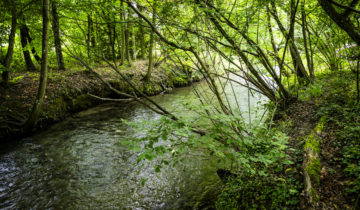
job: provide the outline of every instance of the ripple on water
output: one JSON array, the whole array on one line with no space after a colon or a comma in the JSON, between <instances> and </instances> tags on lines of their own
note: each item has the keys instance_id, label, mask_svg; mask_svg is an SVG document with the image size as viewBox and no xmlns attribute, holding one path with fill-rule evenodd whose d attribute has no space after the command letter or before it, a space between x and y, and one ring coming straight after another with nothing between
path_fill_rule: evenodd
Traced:
<instances>
[{"instance_id":1,"label":"ripple on water","mask_svg":"<svg viewBox=\"0 0 360 210\"><path fill-rule=\"evenodd\" d=\"M154 167L157 163L157 160L136 165L138 154L130 151L121 143L123 139L131 134L131 128L123 124L121 119L135 122L145 119L157 120L159 116L139 105L134 103L120 104L106 104L77 114L75 118L70 118L39 133L17 145L12 146L0 155L0 209L28 208L87 209L109 209L120 208L143 209L175 209L192 207L195 203L210 186L215 187L219 180L216 174L216 164L214 159L208 156L205 160L200 156L207 156L200 151L190 152L184 155L185 161L175 167L165 166L160 173L154 173ZM172 94L154 97L155 100L167 108L182 114L186 113L181 105L186 100L193 100L189 87L175 90ZM148 180L142 188L141 183L144 179ZM133 137L139 137L145 134L138 133Z\"/></svg>"}]
</instances>

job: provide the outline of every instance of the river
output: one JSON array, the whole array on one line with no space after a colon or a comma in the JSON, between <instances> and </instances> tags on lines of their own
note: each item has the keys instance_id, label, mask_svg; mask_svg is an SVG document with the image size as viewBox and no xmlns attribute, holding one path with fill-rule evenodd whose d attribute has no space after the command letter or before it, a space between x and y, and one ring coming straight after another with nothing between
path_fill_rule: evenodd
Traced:
<instances>
[{"instance_id":1,"label":"river","mask_svg":"<svg viewBox=\"0 0 360 210\"><path fill-rule=\"evenodd\" d=\"M202 151L190 151L184 155L184 161L177 165L165 167L158 173L153 170L157 160L137 163L138 152L130 151L122 144L122 140L130 135L134 137L144 135L140 133L131 134L132 128L122 122L122 118L133 123L144 119L157 120L160 116L139 104L133 103L107 103L76 114L59 123L20 141L4 145L0 150L0 209L94 209L189 209L202 207L198 200L217 192L221 183L216 173L217 168L221 167L214 158ZM191 87L176 88L172 93L151 97L158 103L180 116L190 112L182 105L187 101L193 102L196 100ZM247 89L241 86L234 84L236 98L244 112L248 109L248 101L253 106L263 99L259 96L249 96ZM203 81L195 85L201 92L208 88ZM228 84L225 89L232 92ZM147 180L143 186L141 180Z\"/></svg>"}]
</instances>

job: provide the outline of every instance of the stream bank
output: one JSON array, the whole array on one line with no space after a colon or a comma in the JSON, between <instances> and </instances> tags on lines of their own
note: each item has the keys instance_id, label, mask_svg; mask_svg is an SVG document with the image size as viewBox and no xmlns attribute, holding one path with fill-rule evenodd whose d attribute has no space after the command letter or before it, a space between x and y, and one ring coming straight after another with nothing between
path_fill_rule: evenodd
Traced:
<instances>
[{"instance_id":1,"label":"stream bank","mask_svg":"<svg viewBox=\"0 0 360 210\"><path fill-rule=\"evenodd\" d=\"M42 129L56 122L58 122L75 113L105 102L90 95L95 95L102 98L122 98L112 91L92 73L83 68L75 67L66 71L50 70L48 79L48 83L42 111L37 124L33 131ZM10 87L6 90L1 89L0 102L0 141L7 141L17 139L24 136L22 125L25 121L30 111L37 92L39 77L39 72L21 72L11 74ZM142 81L147 69L147 61L140 60L133 63L131 67L125 66L119 67L122 72L148 96L152 96L169 92L174 88L187 86L201 80L201 75L192 73L191 69L184 69L178 66L166 63L157 67L153 71L151 79L149 82ZM132 94L133 90L123 79L108 66L100 66L94 69L100 75L115 88L124 93Z\"/></svg>"},{"instance_id":2,"label":"stream bank","mask_svg":"<svg viewBox=\"0 0 360 210\"><path fill-rule=\"evenodd\" d=\"M359 205L360 173L359 175L360 147L360 124L359 105L356 101L356 81L353 72L344 70L340 72L328 72L317 76L315 84L311 84L305 89L299 89L299 101L294 103L287 110L277 112L276 121L279 128L283 127L290 138L289 142L294 151L290 153L298 173L293 176L299 183L303 183L303 188L299 193L300 204L298 208L305 209L358 209Z\"/></svg>"},{"instance_id":3,"label":"stream bank","mask_svg":"<svg viewBox=\"0 0 360 210\"><path fill-rule=\"evenodd\" d=\"M317 76L314 83L296 90L299 99L284 109L276 109L273 119L267 125L278 131L287 135L287 153L288 157L283 160L290 160L291 164L283 164L280 170L275 167L271 168L266 176L250 176L243 174L227 182L219 197L217 204L220 209L245 209L256 208L273 209L281 207L291 209L359 209L360 201L360 106L356 99L356 80L353 72L344 70L340 72L328 72Z\"/></svg>"}]
</instances>

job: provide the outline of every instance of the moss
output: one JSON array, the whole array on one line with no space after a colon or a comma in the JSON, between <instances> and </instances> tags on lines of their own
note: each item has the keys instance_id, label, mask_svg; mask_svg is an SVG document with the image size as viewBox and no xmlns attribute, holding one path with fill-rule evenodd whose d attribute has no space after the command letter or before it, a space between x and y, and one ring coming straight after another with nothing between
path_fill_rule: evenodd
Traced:
<instances>
[{"instance_id":1,"label":"moss","mask_svg":"<svg viewBox=\"0 0 360 210\"><path fill-rule=\"evenodd\" d=\"M312 198L314 202L319 202L320 200L320 198L317 192L313 187L310 192Z\"/></svg>"},{"instance_id":2,"label":"moss","mask_svg":"<svg viewBox=\"0 0 360 210\"><path fill-rule=\"evenodd\" d=\"M312 132L307 138L305 142L304 149L310 149L317 153L320 153L320 143L319 138L316 133L317 132Z\"/></svg>"},{"instance_id":3,"label":"moss","mask_svg":"<svg viewBox=\"0 0 360 210\"><path fill-rule=\"evenodd\" d=\"M54 110L55 111L61 111L66 110L67 104L66 104L64 99L62 96L57 98L53 101L53 106L55 107Z\"/></svg>"},{"instance_id":4,"label":"moss","mask_svg":"<svg viewBox=\"0 0 360 210\"><path fill-rule=\"evenodd\" d=\"M326 116L322 116L324 117L321 117L318 124L315 129L315 130L317 133L321 133L323 131L326 120Z\"/></svg>"},{"instance_id":5,"label":"moss","mask_svg":"<svg viewBox=\"0 0 360 210\"><path fill-rule=\"evenodd\" d=\"M79 111L84 110L92 106L97 103L96 99L88 95L84 94L78 96L73 99L72 98L71 110L72 112L76 112Z\"/></svg>"},{"instance_id":6,"label":"moss","mask_svg":"<svg viewBox=\"0 0 360 210\"><path fill-rule=\"evenodd\" d=\"M189 81L185 78L181 76L175 76L172 81L175 87L180 87L185 86L189 84Z\"/></svg>"},{"instance_id":7,"label":"moss","mask_svg":"<svg viewBox=\"0 0 360 210\"><path fill-rule=\"evenodd\" d=\"M324 126L326 118L324 117L322 117L319 122L317 126L315 128L307 138L305 142L304 149L311 149L318 154L320 153L320 137L318 136L322 131L324 128Z\"/></svg>"},{"instance_id":8,"label":"moss","mask_svg":"<svg viewBox=\"0 0 360 210\"><path fill-rule=\"evenodd\" d=\"M306 168L307 169L305 169L311 178L311 180L315 181L315 184L320 185L320 178L321 164L319 159L312 159Z\"/></svg>"},{"instance_id":9,"label":"moss","mask_svg":"<svg viewBox=\"0 0 360 210\"><path fill-rule=\"evenodd\" d=\"M163 91L163 87L162 89L161 85L158 84L154 82L149 81L151 82L148 82L144 83L143 87L143 91L145 94L150 96L158 94L162 92Z\"/></svg>"}]
</instances>

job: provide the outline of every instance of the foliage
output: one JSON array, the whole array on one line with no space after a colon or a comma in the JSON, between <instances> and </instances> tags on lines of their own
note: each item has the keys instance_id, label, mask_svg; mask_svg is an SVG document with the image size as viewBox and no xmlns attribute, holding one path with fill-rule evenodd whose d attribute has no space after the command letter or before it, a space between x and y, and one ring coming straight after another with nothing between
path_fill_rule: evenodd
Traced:
<instances>
[{"instance_id":1,"label":"foliage","mask_svg":"<svg viewBox=\"0 0 360 210\"><path fill-rule=\"evenodd\" d=\"M15 77L9 81L12 83L16 83L22 80L24 76L18 76L16 77Z\"/></svg>"},{"instance_id":2,"label":"foliage","mask_svg":"<svg viewBox=\"0 0 360 210\"><path fill-rule=\"evenodd\" d=\"M211 90L211 97L197 96L203 101L201 106L190 105L194 115L177 118L144 97L144 93L150 95L167 88L154 83L146 83L141 87L134 87L129 97L147 104L152 103L151 108L164 115L159 119L137 123L125 122L134 128L134 132L144 134L139 138L132 138L126 142L132 149L141 152L137 161L149 160L158 162L154 171L159 172L163 165L176 165L181 159L181 155L187 151L200 150L217 157L226 167L231 163L233 173L237 174L237 178L233 180L233 185L227 187L218 203L219 207L250 208L269 208L294 205L296 201L288 197L298 193L293 184L279 175L291 163L287 155L287 135L256 120L247 123L241 110L234 109L228 100L228 95L221 84L216 83L216 77L237 72L236 82L264 95L274 103L290 104L300 91L300 100L316 99L325 94L324 84L315 81L315 72L325 68L335 72L341 69L342 65L349 65L346 59L346 51L352 43L348 35L339 27L333 25L331 20L315 0L306 1L301 9L302 13L298 12L293 0L238 1L234 0L196 1L185 0L161 1L150 0L124 1L108 1L90 0L82 1L59 0L54 2L58 7L61 43L68 66L75 67L81 59L81 64L104 65L99 59L114 60L114 66L118 66L117 61L121 59L120 66L124 66L124 56L130 66L131 60L136 60L137 50L142 52L141 58L145 59L144 55L154 53L159 60L169 60L178 66L182 66L183 74L175 74L167 69L163 70L173 75L167 85L172 87L188 85L192 76L203 75ZM357 115L352 115L353 109L343 109L342 105L346 104L346 96L340 92L347 89L347 78L340 77L332 83L338 87L336 94L344 97L336 97L324 107L318 110L318 115L332 116L328 120L344 130L336 134L345 142L343 163L349 175L354 178L354 193L359 191L358 144L359 132ZM6 69L0 64L0 72L25 69L25 51L30 52L30 62L41 52L41 6L30 0L17 0L18 27L16 31L15 46L11 67ZM11 18L10 7L5 2L0 2L0 29L1 61L9 44L5 40L11 28ZM58 55L54 48L56 31L50 37L49 67L56 68ZM28 35L32 41L27 46L23 46L20 26L30 26ZM146 52L150 44L150 36L156 34L154 52ZM63 78L61 73L49 73L49 82ZM22 75L13 79L14 83L22 80ZM357 17L351 12L349 21ZM253 198L262 193L258 200ZM139 72L132 72L131 77ZM167 63L164 68L170 67ZM29 73L34 76L39 74Z\"/></svg>"},{"instance_id":3,"label":"foliage","mask_svg":"<svg viewBox=\"0 0 360 210\"><path fill-rule=\"evenodd\" d=\"M166 117L162 117L152 121L144 121L140 123L125 122L133 128L135 133L142 133L140 138L131 138L125 143L131 148L136 151L141 153L138 157L138 161L148 160L151 161L157 161L154 171L159 172L164 165L169 165L176 166L179 161L183 161L182 154L191 151L200 151L206 154L217 157L221 161L223 165L232 167L232 172L238 177L229 181L222 192L217 203L218 209L248 208L265 207L294 206L298 203L298 197L301 186L293 177L294 171L291 167L292 163L286 153L290 150L287 146L287 136L277 129L273 129L269 130L266 125L254 120L252 124L242 123L241 117L224 116L220 114L212 115L209 121L209 116L201 115L207 107L193 105L191 110L195 110L198 116L197 125L205 126L209 132L207 135L201 136L192 132L192 118L183 117L180 121L174 121ZM247 130L247 135L241 138L236 136L231 126L241 127ZM210 121L216 122L214 126ZM220 137L223 141L219 142Z\"/></svg>"},{"instance_id":4,"label":"foliage","mask_svg":"<svg viewBox=\"0 0 360 210\"><path fill-rule=\"evenodd\" d=\"M162 156L166 153L170 153L173 158L190 148L197 149L201 148L207 150L209 154L220 158L226 162L230 161L242 171L248 171L248 173L265 175L269 167L275 166L279 163L290 164L285 153L287 141L286 135L274 129L270 131L265 125L255 121L251 124L246 124L240 123L242 118L231 116L224 117L220 114L211 116L210 122L217 122L213 125L209 124L208 116L198 116L196 124L208 127L208 134L201 136L192 132L193 124L191 115L189 118L184 117L179 121L174 121L166 117L161 117L160 120L137 122L138 123L125 122L133 127L135 132L145 134L140 138L132 139L127 142L134 149L138 150L143 149L142 153L139 157L139 161L146 159L153 160L158 156ZM238 137L231 128L233 126L242 127L247 130L248 135L242 137ZM205 111L203 110L197 110L197 114ZM277 171L281 171L282 168L275 167ZM134 145L134 141L139 142ZM169 162L169 158L165 161Z\"/></svg>"},{"instance_id":5,"label":"foliage","mask_svg":"<svg viewBox=\"0 0 360 210\"><path fill-rule=\"evenodd\" d=\"M345 168L344 170L351 179L348 183L348 192L354 195L360 195L360 106L358 106L353 109L349 109L345 110L343 115L344 119L338 122L340 126L344 128L338 131L337 135L339 139L343 144L344 148L342 156L342 164L344 164Z\"/></svg>"},{"instance_id":6,"label":"foliage","mask_svg":"<svg viewBox=\"0 0 360 210\"><path fill-rule=\"evenodd\" d=\"M311 84L304 90L300 91L299 99L304 101L320 97L324 90L323 89L323 85L321 83L317 82Z\"/></svg>"},{"instance_id":7,"label":"foliage","mask_svg":"<svg viewBox=\"0 0 360 210\"><path fill-rule=\"evenodd\" d=\"M242 173L242 174L226 183L226 184L216 203L217 209L277 209L280 207L284 209L288 208L291 209L296 207L299 202L299 192L301 191L302 185L290 176L284 177L274 174L266 176L257 175L246 173Z\"/></svg>"},{"instance_id":8,"label":"foliage","mask_svg":"<svg viewBox=\"0 0 360 210\"><path fill-rule=\"evenodd\" d=\"M346 72L334 77L330 85L333 87L330 92L326 92L326 99L327 103L321 106L316 113L318 117L326 116L328 129L337 137L332 143L336 147L341 149L335 154L333 159L334 163L341 165L344 172L347 177L347 191L349 196L355 196L355 199L360 193L360 140L360 105L353 102L354 95L351 95L352 91L354 88L353 80L351 72Z\"/></svg>"}]
</instances>

